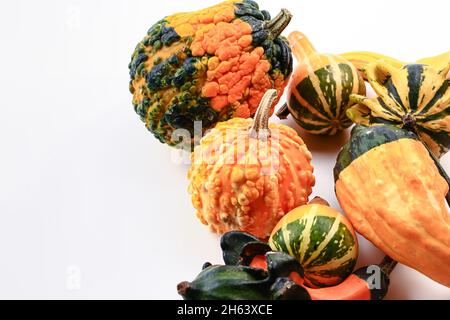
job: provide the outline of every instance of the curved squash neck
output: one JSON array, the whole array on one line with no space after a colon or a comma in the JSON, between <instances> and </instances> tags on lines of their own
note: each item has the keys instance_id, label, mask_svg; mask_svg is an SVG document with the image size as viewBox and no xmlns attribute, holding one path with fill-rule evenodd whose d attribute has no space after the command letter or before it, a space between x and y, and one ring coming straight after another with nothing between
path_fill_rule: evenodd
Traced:
<instances>
[{"instance_id":1,"label":"curved squash neck","mask_svg":"<svg viewBox=\"0 0 450 320\"><path fill-rule=\"evenodd\" d=\"M301 62L309 58L313 55L317 54L317 51L309 40L303 33L297 31L293 31L295 32L290 33L288 37L289 42L293 53L297 60L297 61Z\"/></svg>"}]
</instances>

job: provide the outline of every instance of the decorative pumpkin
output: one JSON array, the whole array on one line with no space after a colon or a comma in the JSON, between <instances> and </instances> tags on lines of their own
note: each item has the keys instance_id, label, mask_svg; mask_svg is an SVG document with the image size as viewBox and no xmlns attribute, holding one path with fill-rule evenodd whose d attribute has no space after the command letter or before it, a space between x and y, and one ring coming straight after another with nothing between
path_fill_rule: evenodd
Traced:
<instances>
[{"instance_id":1,"label":"decorative pumpkin","mask_svg":"<svg viewBox=\"0 0 450 320\"><path fill-rule=\"evenodd\" d=\"M252 235L241 232L232 231L222 235L221 244L225 265L213 265L205 263L201 272L193 282L184 281L177 285L178 292L185 300L207 300L211 299L230 300L240 300L244 299L257 300L276 300L280 299L301 300L382 300L387 293L390 281L389 275L396 265L395 261L386 256L378 266L373 265L361 268L356 271L338 285L331 287L316 289L310 288L304 285L304 272L300 263L291 256L282 252L272 252L268 244L260 241ZM373 286L374 269L378 274L378 285Z\"/></svg>"},{"instance_id":2,"label":"decorative pumpkin","mask_svg":"<svg viewBox=\"0 0 450 320\"><path fill-rule=\"evenodd\" d=\"M271 89L264 95L254 120L238 118L220 123L203 138L192 154L192 165L188 174L190 181L189 191L192 195L192 202L202 223L208 225L212 231L222 233L232 230L242 230L253 234L260 238L267 238L276 224L287 212L307 202L315 181L311 159L311 154L302 140L293 129L283 125L267 124L272 105L277 98L277 90Z\"/></svg>"},{"instance_id":3,"label":"decorative pumpkin","mask_svg":"<svg viewBox=\"0 0 450 320\"><path fill-rule=\"evenodd\" d=\"M247 118L253 116L265 90L275 87L280 97L292 71L292 57L288 43L280 34L292 18L288 10L282 9L279 15L271 20L268 11L260 10L256 2L249 0L221 2L213 7L190 13L180 13L165 17L152 26L143 40L137 45L129 65L131 79L130 86L135 110L148 129L162 142L171 145L178 145L178 140L171 136L176 129L186 129L194 138L194 122L200 121L204 131L219 122L235 117ZM190 147L193 140L186 143Z\"/></svg>"},{"instance_id":4,"label":"decorative pumpkin","mask_svg":"<svg viewBox=\"0 0 450 320\"><path fill-rule=\"evenodd\" d=\"M357 123L365 125L391 124L411 131L417 134L436 156L440 157L447 152L450 146L450 96L449 81L446 76L450 69L450 58L444 68L435 69L428 65L418 64L409 64L399 68L382 61L372 63L366 66L364 70L366 77L377 94L376 98L368 98L358 95L352 95L351 100L358 103L347 111L348 117Z\"/></svg>"},{"instance_id":5,"label":"decorative pumpkin","mask_svg":"<svg viewBox=\"0 0 450 320\"><path fill-rule=\"evenodd\" d=\"M333 135L342 130L349 127L352 123L347 117L345 111L353 104L349 99L351 94L365 94L365 83L355 67L351 63L339 56L318 53L305 35L300 32L293 32L288 37L292 50L298 63L289 86L287 104L277 114L281 119L286 118L290 112L296 121L304 130L313 134L326 135Z\"/></svg>"},{"instance_id":6,"label":"decorative pumpkin","mask_svg":"<svg viewBox=\"0 0 450 320\"><path fill-rule=\"evenodd\" d=\"M358 257L358 241L352 226L345 216L329 206L327 202L316 198L308 204L294 209L282 218L272 232L269 242L270 247L275 251L281 251L291 255L297 259L303 267L305 275L305 283L310 287L323 287L334 286L342 282L352 273Z\"/></svg>"},{"instance_id":7,"label":"decorative pumpkin","mask_svg":"<svg viewBox=\"0 0 450 320\"><path fill-rule=\"evenodd\" d=\"M338 156L334 172L336 183L335 188L337 197L342 208L352 223L355 229L393 259L419 271L443 285L450 286L450 216L445 202L449 189L448 183L440 174L425 146L419 141L417 136L409 131L388 125L382 125L368 127L357 125L352 131L351 137Z\"/></svg>"}]
</instances>

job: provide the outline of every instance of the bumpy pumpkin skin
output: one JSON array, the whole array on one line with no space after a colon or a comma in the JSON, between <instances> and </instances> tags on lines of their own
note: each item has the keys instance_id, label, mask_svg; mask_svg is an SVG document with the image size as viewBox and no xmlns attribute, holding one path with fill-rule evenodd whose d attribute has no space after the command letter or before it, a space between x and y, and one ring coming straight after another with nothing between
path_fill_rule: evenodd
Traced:
<instances>
[{"instance_id":1,"label":"bumpy pumpkin skin","mask_svg":"<svg viewBox=\"0 0 450 320\"><path fill-rule=\"evenodd\" d=\"M172 141L172 132L177 129L186 129L194 137L194 121L201 121L203 131L212 127L218 122L235 117L247 118L253 116L264 92L270 88L276 88L280 97L292 71L292 55L287 41L271 31L283 29L291 18L290 14L285 10L273 21L278 22L273 25L269 24L270 16L268 12L259 10L258 5L250 0L227 1L206 9L195 12L175 14L164 18L151 27L144 39L138 44L134 52L129 66L131 79L130 86L135 110L148 129L162 142L175 146L179 141Z\"/></svg>"},{"instance_id":2,"label":"bumpy pumpkin skin","mask_svg":"<svg viewBox=\"0 0 450 320\"><path fill-rule=\"evenodd\" d=\"M336 210L326 205L318 204L309 204L297 208L291 211L280 220L273 230L269 240L269 244L272 250L284 252L296 258L304 269L305 283L310 287L314 288L336 286L346 279L352 272L356 263L358 255L358 243L356 235L352 226L348 219Z\"/></svg>"},{"instance_id":3,"label":"bumpy pumpkin skin","mask_svg":"<svg viewBox=\"0 0 450 320\"><path fill-rule=\"evenodd\" d=\"M450 68L450 60L448 60L439 67L422 64L409 64L399 67L383 61L374 62L365 66L364 73L377 95L375 98L369 98L359 95L354 95L350 98L357 104L347 111L348 117L357 123L365 125L391 124L411 131L417 134L437 157L444 155L450 148L450 91L449 86L450 80L446 78Z\"/></svg>"},{"instance_id":4,"label":"bumpy pumpkin skin","mask_svg":"<svg viewBox=\"0 0 450 320\"><path fill-rule=\"evenodd\" d=\"M415 135L405 130L383 125L370 127L356 126L349 142L340 153L335 169L336 193L339 203L357 231L393 259L411 267L446 286L450 286L450 215L446 207L445 197L449 189L448 185L439 173L427 150Z\"/></svg>"},{"instance_id":5,"label":"bumpy pumpkin skin","mask_svg":"<svg viewBox=\"0 0 450 320\"><path fill-rule=\"evenodd\" d=\"M213 232L224 233L231 230L241 230L252 234L262 239L267 238L278 221L288 212L294 208L307 203L308 198L311 193L315 180L311 163L311 154L302 140L293 129L283 125L269 124L273 136L264 142L248 136L248 130L252 123L251 119L235 118L219 124L203 138L192 154L192 165L188 174L190 181L189 191L192 196L192 202L197 211L197 215L201 222L209 226ZM237 156L241 151L244 157L238 161ZM219 150L223 152L208 152L211 150ZM276 159L279 152L279 163ZM279 136L274 138L277 131ZM271 171L272 165L275 170ZM239 135L240 139L235 138Z\"/></svg>"},{"instance_id":6,"label":"bumpy pumpkin skin","mask_svg":"<svg viewBox=\"0 0 450 320\"><path fill-rule=\"evenodd\" d=\"M323 135L333 135L349 127L353 122L346 116L346 110L355 104L350 101L350 94L365 94L365 83L358 71L351 63L338 55L322 54L316 51L305 35L300 32L292 32L288 37L292 50L297 61L297 65L293 73L288 90L287 103L289 111L299 125L306 131L312 134Z\"/></svg>"}]
</instances>

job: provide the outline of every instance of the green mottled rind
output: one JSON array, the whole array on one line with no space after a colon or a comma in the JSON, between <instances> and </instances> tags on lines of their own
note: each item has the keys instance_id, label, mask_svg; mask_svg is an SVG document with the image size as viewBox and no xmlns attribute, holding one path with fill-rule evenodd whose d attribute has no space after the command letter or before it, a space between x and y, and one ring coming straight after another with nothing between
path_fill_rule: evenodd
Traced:
<instances>
[{"instance_id":1,"label":"green mottled rind","mask_svg":"<svg viewBox=\"0 0 450 320\"><path fill-rule=\"evenodd\" d=\"M285 228L281 228L272 235L269 244L273 250L284 252L293 255L300 263L304 269L306 280L313 285L319 287L323 287L329 285L325 280L328 278L336 278L340 279L335 285L342 281L350 275L356 263L356 259L353 257L352 252L356 243L352 233L345 224L340 223L336 231L333 235L329 234L336 218L319 215L313 218L312 226L307 233L306 226L308 219L307 215L288 224ZM333 261L341 258L343 262L337 267L316 272L313 268L328 265ZM305 252L301 252L301 246L303 242L308 243ZM325 245L319 253L317 251L321 245ZM316 258L310 259L313 254L317 254ZM348 259L344 258L348 255Z\"/></svg>"},{"instance_id":2,"label":"green mottled rind","mask_svg":"<svg viewBox=\"0 0 450 320\"><path fill-rule=\"evenodd\" d=\"M341 172L347 167L356 159L367 152L386 143L402 139L418 139L414 133L391 125L366 126L356 125L352 130L350 139L343 147L338 156L334 170L334 179L337 181Z\"/></svg>"},{"instance_id":3,"label":"green mottled rind","mask_svg":"<svg viewBox=\"0 0 450 320\"><path fill-rule=\"evenodd\" d=\"M347 128L352 124L351 120L347 117L345 112L350 105L350 96L352 93L354 85L354 81L359 81L359 92L364 92L362 79L354 79L352 68L348 64L340 63L338 65L341 78L341 100L338 106L337 95L337 86L335 77L330 65L324 67L315 71L314 74L318 78L320 89L325 99L326 107L319 97L319 94L314 87L313 82L310 76L305 78L293 89L312 107L322 116L319 116L313 113L304 105L297 98L294 94L291 94L288 104L291 113L298 124L305 130L314 134L327 135L336 133L336 123L339 123L340 130Z\"/></svg>"},{"instance_id":4,"label":"green mottled rind","mask_svg":"<svg viewBox=\"0 0 450 320\"><path fill-rule=\"evenodd\" d=\"M210 107L210 99L197 95L198 88L206 74L206 62L202 63L201 58L189 57L190 53L183 50L176 52L164 61L155 61L153 67L149 70L144 69L144 65L149 55L155 52L155 44L159 47L164 46L169 46L175 41L185 42L187 47L192 40L188 38L180 39L172 28L165 28L165 21L161 20L151 28L142 42L137 46L130 64L130 71L131 81L142 76L145 80L146 86L141 88L143 99L139 100L133 99L133 104L136 112L149 130L162 142L172 145L180 143L172 138L173 129L185 129L191 137L194 133L194 121L202 121L203 126L208 128L218 121L224 118ZM134 94L134 89L130 84L130 91ZM167 102L169 94L172 98Z\"/></svg>"},{"instance_id":5,"label":"green mottled rind","mask_svg":"<svg viewBox=\"0 0 450 320\"><path fill-rule=\"evenodd\" d=\"M218 122L230 119L235 111L231 105L222 109L220 113L210 107L210 99L201 96L201 87L206 78L208 54L203 57L193 57L189 47L193 40L191 37L181 38L172 27L167 27L168 22L164 18L151 27L142 41L136 46L129 65L130 77L130 92L135 93L132 82L141 78L145 79L145 86L140 88L143 99L133 99L133 105L136 112L156 138L163 143L180 146L180 141L172 136L175 129L186 129L179 133L183 136L194 137L194 121L201 121L201 128L203 132L212 127ZM236 9L235 15L251 25L253 32L253 46L261 46L265 49L264 57L272 64L268 74L275 79L280 72L287 78L291 75L293 64L291 50L286 39L281 37L271 40L269 32L264 27L264 23L271 18L267 11L260 10L257 3L251 0L245 0L235 4ZM168 47L180 43L184 44L182 49L163 61L155 61L150 70L146 70L145 65L146 61L163 47ZM192 147L194 141L189 139L182 145Z\"/></svg>"}]
</instances>

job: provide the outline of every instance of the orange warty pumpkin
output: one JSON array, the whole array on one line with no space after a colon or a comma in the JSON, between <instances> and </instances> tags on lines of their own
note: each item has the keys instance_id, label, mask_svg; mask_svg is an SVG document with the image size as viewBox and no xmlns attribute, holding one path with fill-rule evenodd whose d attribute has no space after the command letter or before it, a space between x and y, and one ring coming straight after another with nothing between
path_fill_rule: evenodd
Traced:
<instances>
[{"instance_id":1,"label":"orange warty pumpkin","mask_svg":"<svg viewBox=\"0 0 450 320\"><path fill-rule=\"evenodd\" d=\"M192 202L197 211L198 218L214 232L222 233L232 230L246 231L262 239L267 238L278 221L288 212L294 208L307 203L315 181L311 159L311 154L302 140L294 130L284 125L269 124L268 119L277 96L277 91L272 89L266 92L256 113L254 120L249 119L235 118L219 124L202 139L192 154L192 166L187 174L190 181L189 191L192 196Z\"/></svg>"}]
</instances>

